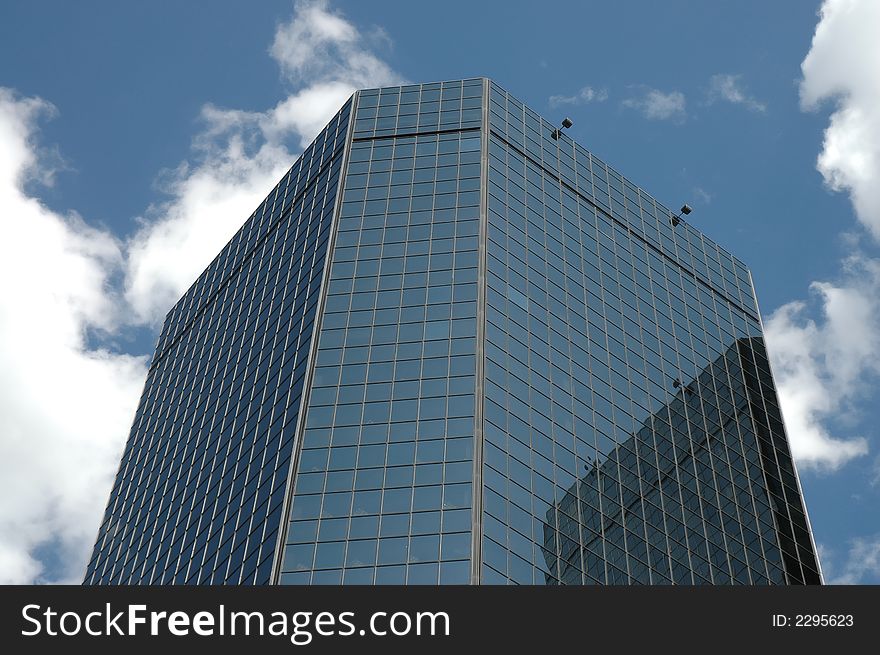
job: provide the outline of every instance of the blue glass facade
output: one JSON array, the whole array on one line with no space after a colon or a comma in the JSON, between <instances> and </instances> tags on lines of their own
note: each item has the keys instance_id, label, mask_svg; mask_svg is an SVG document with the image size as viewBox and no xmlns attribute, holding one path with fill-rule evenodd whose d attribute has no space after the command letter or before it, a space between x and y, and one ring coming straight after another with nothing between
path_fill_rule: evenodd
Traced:
<instances>
[{"instance_id":1,"label":"blue glass facade","mask_svg":"<svg viewBox=\"0 0 880 655\"><path fill-rule=\"evenodd\" d=\"M483 83L482 79L359 92L354 137L350 152L313 381L303 435L280 579L281 584L469 583L471 564L477 313Z\"/></svg>"},{"instance_id":2,"label":"blue glass facade","mask_svg":"<svg viewBox=\"0 0 880 655\"><path fill-rule=\"evenodd\" d=\"M763 344L761 326L749 273L744 265L611 168L566 137L552 138L552 126L492 83L489 100L488 226L481 582L535 584L819 584L819 570Z\"/></svg>"},{"instance_id":3,"label":"blue glass facade","mask_svg":"<svg viewBox=\"0 0 880 655\"><path fill-rule=\"evenodd\" d=\"M308 360L349 123L350 102L337 114L167 316L84 582L102 584L265 584L270 582Z\"/></svg>"},{"instance_id":4,"label":"blue glass facade","mask_svg":"<svg viewBox=\"0 0 880 655\"><path fill-rule=\"evenodd\" d=\"M566 136L552 138L553 126L486 79L358 91L167 317L85 582L99 583L463 584L814 584L822 581L768 363L750 274L743 264Z\"/></svg>"}]
</instances>

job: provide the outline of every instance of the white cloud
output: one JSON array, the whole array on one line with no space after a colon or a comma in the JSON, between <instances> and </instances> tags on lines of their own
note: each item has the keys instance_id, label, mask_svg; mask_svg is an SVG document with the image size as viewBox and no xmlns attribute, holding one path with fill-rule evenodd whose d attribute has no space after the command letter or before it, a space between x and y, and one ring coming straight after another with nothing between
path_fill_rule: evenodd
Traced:
<instances>
[{"instance_id":1,"label":"white cloud","mask_svg":"<svg viewBox=\"0 0 880 655\"><path fill-rule=\"evenodd\" d=\"M397 84L403 80L368 49L368 39L340 14L329 10L326 2L298 3L292 20L278 27L270 51L288 80L299 88L271 109L258 113L207 106L201 111L206 130L196 139L195 163L184 163L165 175L169 200L148 210L142 228L131 240L125 294L137 320L159 324L167 311L219 251L292 163L296 156L286 144L292 136L300 147L308 144L345 101L358 88Z\"/></svg>"},{"instance_id":2,"label":"white cloud","mask_svg":"<svg viewBox=\"0 0 880 655\"><path fill-rule=\"evenodd\" d=\"M711 203L713 195L701 187L697 186L692 189L692 193L695 198L702 203L707 205Z\"/></svg>"},{"instance_id":3,"label":"white cloud","mask_svg":"<svg viewBox=\"0 0 880 655\"><path fill-rule=\"evenodd\" d=\"M246 126L231 120L231 116L212 108L205 108L203 116L210 126L211 142L199 146L200 161L193 165L183 163L176 170L166 173L165 190L172 199L148 210L142 226L128 246L129 256L126 265L125 295L137 321L158 325L168 310L220 250L291 164L294 158L283 145L265 142L255 148L248 142Z\"/></svg>"},{"instance_id":4,"label":"white cloud","mask_svg":"<svg viewBox=\"0 0 880 655\"><path fill-rule=\"evenodd\" d=\"M811 287L821 307L821 319L817 322L807 317L807 304L799 301L789 303L776 310L765 323L766 338L793 454L801 467L835 470L850 460L868 452L868 443L865 437L841 438L831 436L827 420L855 414L858 403L871 392L870 382L880 373L880 261L853 254L845 263L844 277L840 283L814 282Z\"/></svg>"},{"instance_id":5,"label":"white cloud","mask_svg":"<svg viewBox=\"0 0 880 655\"><path fill-rule=\"evenodd\" d=\"M734 104L739 104L752 111L759 113L765 113L767 108L766 104L748 95L744 89L741 82L742 74L717 74L710 77L709 99L709 103L721 100Z\"/></svg>"},{"instance_id":6,"label":"white cloud","mask_svg":"<svg viewBox=\"0 0 880 655\"><path fill-rule=\"evenodd\" d=\"M806 302L791 302L776 310L766 323L768 350L774 364L783 412L795 457L802 466L834 470L853 458L867 454L870 435L845 438L832 436L829 421L834 420L838 430L858 423L860 403L877 394L876 381L880 366L880 262L858 252L858 238L850 237L847 242L854 253L843 262L843 272L839 283L814 282L811 287L820 303L822 316L817 322L809 318ZM880 4L871 0L826 0L820 11L820 17L810 50L802 63L801 100L804 109L815 109L822 100L834 99L838 102L825 132L823 148L816 165L831 189L849 192L858 219L878 238L880 234L880 135L880 76L876 75L880 57L880 43L875 39L876 25L880 24Z\"/></svg>"},{"instance_id":7,"label":"white cloud","mask_svg":"<svg viewBox=\"0 0 880 655\"><path fill-rule=\"evenodd\" d=\"M806 110L813 110L826 100L836 103L824 136L823 148L818 158L817 167L827 184L835 191L848 191L859 220L870 230L874 237L880 239L880 110L880 42L877 35L880 24L880 4L874 0L826 0L820 11L820 21L816 29L809 52L801 65L803 77L800 87L801 104Z\"/></svg>"},{"instance_id":8,"label":"white cloud","mask_svg":"<svg viewBox=\"0 0 880 655\"><path fill-rule=\"evenodd\" d=\"M640 111L647 118L653 120L683 120L686 115L686 99L683 93L676 91L665 92L655 89L646 89L642 95L624 100L623 105Z\"/></svg>"},{"instance_id":9,"label":"white cloud","mask_svg":"<svg viewBox=\"0 0 880 655\"><path fill-rule=\"evenodd\" d=\"M134 413L145 372L145 360L88 345L90 335L112 333L120 323L119 305L109 288L110 278L123 265L120 245L109 233L92 228L75 214L61 216L24 191L28 183L51 180L51 173L37 157L34 141L37 119L55 110L39 98L20 98L10 90L0 88L0 226L0 277L3 281L0 309L0 498L0 584L38 581L81 581L83 564L93 539ZM50 580L37 553L39 548L50 548L62 566Z\"/></svg>"},{"instance_id":10,"label":"white cloud","mask_svg":"<svg viewBox=\"0 0 880 655\"><path fill-rule=\"evenodd\" d=\"M842 565L832 569L828 566L824 567L826 583L838 585L874 584L880 581L880 534L869 537L859 537L850 541L850 547L845 560Z\"/></svg>"},{"instance_id":11,"label":"white cloud","mask_svg":"<svg viewBox=\"0 0 880 655\"><path fill-rule=\"evenodd\" d=\"M294 161L297 148L308 144L356 88L398 83L401 79L369 51L366 42L381 40L381 33L363 38L355 27L323 2L298 3L291 21L278 27L271 51L294 90L274 107L258 113L205 105L200 114L205 127L193 142L193 159L161 175L168 199L147 209L135 236L127 244L89 225L75 213L60 216L24 190L34 182L51 182L52 170L39 157L34 138L38 116L55 112L51 105L37 98L19 98L11 91L0 88L0 186L0 275L4 281L0 310L0 498L0 583L81 581L143 383L147 361L96 346L132 324L157 325L175 300L183 293ZM47 578L46 562L51 560L54 578Z\"/></svg>"},{"instance_id":12,"label":"white cloud","mask_svg":"<svg viewBox=\"0 0 880 655\"><path fill-rule=\"evenodd\" d=\"M335 80L345 82L354 89L392 82L399 78L387 64L368 50L365 37L349 22L341 14L329 11L327 0L319 0L314 2L297 1L293 20L278 27L270 51L273 57L280 65L283 73L291 81L298 84L311 84L318 80ZM389 40L387 33L379 30L382 39Z\"/></svg>"},{"instance_id":13,"label":"white cloud","mask_svg":"<svg viewBox=\"0 0 880 655\"><path fill-rule=\"evenodd\" d=\"M550 107L555 108L564 105L579 105L594 102L604 102L608 97L608 93L606 89L595 89L589 86L585 86L577 93L571 96L557 95L551 96L548 101Z\"/></svg>"}]
</instances>

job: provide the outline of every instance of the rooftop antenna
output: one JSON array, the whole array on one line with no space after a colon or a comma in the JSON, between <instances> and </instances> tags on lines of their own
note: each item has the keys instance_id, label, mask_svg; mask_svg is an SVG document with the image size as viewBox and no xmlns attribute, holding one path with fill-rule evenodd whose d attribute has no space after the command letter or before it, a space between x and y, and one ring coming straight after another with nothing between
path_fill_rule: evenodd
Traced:
<instances>
[{"instance_id":1,"label":"rooftop antenna","mask_svg":"<svg viewBox=\"0 0 880 655\"><path fill-rule=\"evenodd\" d=\"M562 121L561 127L554 129L551 135L554 140L558 140L562 133L561 129L566 129L572 127L573 123L570 118L566 117Z\"/></svg>"}]
</instances>

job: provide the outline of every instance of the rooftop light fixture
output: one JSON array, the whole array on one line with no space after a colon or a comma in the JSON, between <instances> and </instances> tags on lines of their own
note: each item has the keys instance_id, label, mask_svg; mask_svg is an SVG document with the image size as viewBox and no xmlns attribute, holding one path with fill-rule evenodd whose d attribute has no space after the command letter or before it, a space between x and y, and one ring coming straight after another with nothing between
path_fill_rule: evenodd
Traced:
<instances>
[{"instance_id":1,"label":"rooftop light fixture","mask_svg":"<svg viewBox=\"0 0 880 655\"><path fill-rule=\"evenodd\" d=\"M562 133L561 129L566 129L572 127L573 123L570 118L566 117L562 121L561 127L554 129L551 135L553 139L558 140Z\"/></svg>"}]
</instances>

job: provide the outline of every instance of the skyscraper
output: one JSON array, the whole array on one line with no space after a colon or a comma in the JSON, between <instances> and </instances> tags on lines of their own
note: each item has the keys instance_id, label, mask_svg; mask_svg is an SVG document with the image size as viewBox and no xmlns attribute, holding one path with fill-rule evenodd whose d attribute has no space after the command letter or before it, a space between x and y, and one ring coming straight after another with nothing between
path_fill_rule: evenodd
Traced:
<instances>
[{"instance_id":1,"label":"skyscraper","mask_svg":"<svg viewBox=\"0 0 880 655\"><path fill-rule=\"evenodd\" d=\"M372 583L677 584L818 584L819 566L769 367L750 275L744 264L487 79L366 90L355 93L167 316L85 580L90 583L368 584Z\"/></svg>"}]
</instances>

